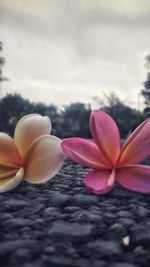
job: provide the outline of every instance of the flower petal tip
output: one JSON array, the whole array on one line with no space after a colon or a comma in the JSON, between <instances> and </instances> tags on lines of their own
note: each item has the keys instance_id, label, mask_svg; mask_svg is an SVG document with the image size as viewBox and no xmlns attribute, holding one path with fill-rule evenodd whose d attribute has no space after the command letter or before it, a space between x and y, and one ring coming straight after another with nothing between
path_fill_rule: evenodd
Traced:
<instances>
[{"instance_id":1,"label":"flower petal tip","mask_svg":"<svg viewBox=\"0 0 150 267\"><path fill-rule=\"evenodd\" d=\"M97 195L102 195L107 193L111 191L114 185L115 181L115 174L113 171L112 173L109 171L91 171L91 172L86 175L85 175L84 179L84 183L88 189L92 192Z\"/></svg>"}]
</instances>

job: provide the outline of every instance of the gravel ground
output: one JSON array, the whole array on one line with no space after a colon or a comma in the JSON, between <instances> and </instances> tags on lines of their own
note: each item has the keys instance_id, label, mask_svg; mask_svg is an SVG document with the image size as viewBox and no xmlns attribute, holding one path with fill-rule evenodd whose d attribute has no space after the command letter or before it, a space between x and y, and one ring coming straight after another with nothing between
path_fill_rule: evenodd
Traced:
<instances>
[{"instance_id":1,"label":"gravel ground","mask_svg":"<svg viewBox=\"0 0 150 267\"><path fill-rule=\"evenodd\" d=\"M147 195L138 194L128 191L117 185L111 192L104 196L95 196L86 189L83 184L83 175L89 170L72 162L66 162L60 173L52 180L46 184L42 185L31 185L24 182L18 188L13 191L0 195L0 267L103 267L150 267L150 261L150 197Z\"/></svg>"}]
</instances>

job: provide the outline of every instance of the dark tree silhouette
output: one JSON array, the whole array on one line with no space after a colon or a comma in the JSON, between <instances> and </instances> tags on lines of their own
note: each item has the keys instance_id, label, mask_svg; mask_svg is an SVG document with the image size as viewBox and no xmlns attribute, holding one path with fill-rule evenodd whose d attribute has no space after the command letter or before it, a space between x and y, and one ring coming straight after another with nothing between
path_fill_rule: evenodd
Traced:
<instances>
[{"instance_id":1,"label":"dark tree silhouette","mask_svg":"<svg viewBox=\"0 0 150 267\"><path fill-rule=\"evenodd\" d=\"M91 111L90 106L86 106L85 104L81 103L73 103L67 106L66 105L64 112L62 113L63 119L62 125L63 133L63 137L76 136L84 137L88 138L90 137L89 124L89 118Z\"/></svg>"},{"instance_id":2,"label":"dark tree silhouette","mask_svg":"<svg viewBox=\"0 0 150 267\"><path fill-rule=\"evenodd\" d=\"M34 113L38 113L44 116L48 116L51 120L52 124L52 134L57 136L61 138L71 137L73 136L87 138L92 138L89 129L89 119L91 111L90 105L86 105L82 103L73 103L69 105L65 106L63 110L58 109L55 105L51 104L47 105L43 103L34 103L24 98L18 94L7 94L1 101L1 114L0 118L1 120L0 127L0 131L4 131L12 135L15 127L19 119L24 116L28 114ZM111 94L107 97L101 98L101 109L108 113L114 118L117 123L121 133L121 137L123 138L136 128L138 124L142 122L146 116L144 113L141 113L134 109L123 104L117 96Z\"/></svg>"},{"instance_id":3,"label":"dark tree silhouette","mask_svg":"<svg viewBox=\"0 0 150 267\"><path fill-rule=\"evenodd\" d=\"M145 58L146 62L145 66L147 70L147 79L144 83L144 87L145 87L142 91L142 95L143 95L145 99L146 109L145 107L145 112L150 114L150 55L147 55Z\"/></svg>"}]
</instances>

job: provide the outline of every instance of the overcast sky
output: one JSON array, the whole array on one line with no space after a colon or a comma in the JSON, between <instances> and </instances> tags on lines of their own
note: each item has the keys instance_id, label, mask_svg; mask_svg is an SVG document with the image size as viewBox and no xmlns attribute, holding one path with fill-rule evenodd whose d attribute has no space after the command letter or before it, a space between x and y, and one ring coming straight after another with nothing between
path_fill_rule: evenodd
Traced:
<instances>
[{"instance_id":1,"label":"overcast sky","mask_svg":"<svg viewBox=\"0 0 150 267\"><path fill-rule=\"evenodd\" d=\"M4 49L3 54L7 61L4 70L5 76L9 77L11 81L3 83L3 96L8 92L17 92L33 101L40 101L61 105L78 101L87 103L92 101L92 96L101 96L103 91L107 92L114 91L120 98L133 106L137 107L138 94L142 87L142 83L146 75L146 71L144 68L144 57L150 53L150 0L144 0L70 0L0 0L0 39L4 44Z\"/></svg>"}]
</instances>

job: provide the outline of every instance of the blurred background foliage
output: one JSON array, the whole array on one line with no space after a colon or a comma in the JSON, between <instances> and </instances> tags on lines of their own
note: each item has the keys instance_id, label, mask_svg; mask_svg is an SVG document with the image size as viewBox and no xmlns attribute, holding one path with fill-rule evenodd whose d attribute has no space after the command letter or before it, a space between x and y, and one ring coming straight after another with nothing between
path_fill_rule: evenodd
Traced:
<instances>
[{"instance_id":1,"label":"blurred background foliage","mask_svg":"<svg viewBox=\"0 0 150 267\"><path fill-rule=\"evenodd\" d=\"M24 99L21 95L17 94L8 94L0 100L0 131L4 131L13 136L14 129L19 119L25 115L33 113L37 113L48 116L51 120L52 124L52 134L62 138L70 137L75 136L87 138L92 138L89 129L89 118L91 111L91 106L83 103L73 103L66 106L60 109L56 106L52 104L36 103L31 102L27 99ZM136 110L126 105L120 100L116 94L112 93L108 95L104 94L102 98L93 98L93 100L99 108L103 110L112 116L115 120L119 128L122 138L124 138L130 134L142 121L146 119L147 115Z\"/></svg>"}]
</instances>

